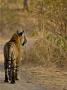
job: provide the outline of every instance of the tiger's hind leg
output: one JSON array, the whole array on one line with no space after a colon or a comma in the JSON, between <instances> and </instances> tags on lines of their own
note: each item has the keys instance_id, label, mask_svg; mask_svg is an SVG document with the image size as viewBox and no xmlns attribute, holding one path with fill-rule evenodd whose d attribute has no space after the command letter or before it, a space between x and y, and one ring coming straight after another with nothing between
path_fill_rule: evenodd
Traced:
<instances>
[{"instance_id":1,"label":"tiger's hind leg","mask_svg":"<svg viewBox=\"0 0 67 90\"><path fill-rule=\"evenodd\" d=\"M5 78L4 82L8 82L7 70L6 68L5 73Z\"/></svg>"},{"instance_id":2,"label":"tiger's hind leg","mask_svg":"<svg viewBox=\"0 0 67 90\"><path fill-rule=\"evenodd\" d=\"M8 70L8 75L10 83L14 84L15 82L15 73L13 68L12 68Z\"/></svg>"},{"instance_id":3,"label":"tiger's hind leg","mask_svg":"<svg viewBox=\"0 0 67 90\"><path fill-rule=\"evenodd\" d=\"M7 67L5 67L5 78L4 82L8 82L8 74Z\"/></svg>"}]
</instances>

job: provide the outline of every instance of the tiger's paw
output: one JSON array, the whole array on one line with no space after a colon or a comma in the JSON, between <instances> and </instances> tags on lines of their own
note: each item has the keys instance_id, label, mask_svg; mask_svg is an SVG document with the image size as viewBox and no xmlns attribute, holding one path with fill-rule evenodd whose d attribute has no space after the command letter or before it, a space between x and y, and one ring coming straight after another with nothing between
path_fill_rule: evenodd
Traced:
<instances>
[{"instance_id":1,"label":"tiger's paw","mask_svg":"<svg viewBox=\"0 0 67 90\"><path fill-rule=\"evenodd\" d=\"M5 79L4 82L8 82L9 81Z\"/></svg>"},{"instance_id":2,"label":"tiger's paw","mask_svg":"<svg viewBox=\"0 0 67 90\"><path fill-rule=\"evenodd\" d=\"M15 81L11 81L11 84L15 84Z\"/></svg>"}]
</instances>

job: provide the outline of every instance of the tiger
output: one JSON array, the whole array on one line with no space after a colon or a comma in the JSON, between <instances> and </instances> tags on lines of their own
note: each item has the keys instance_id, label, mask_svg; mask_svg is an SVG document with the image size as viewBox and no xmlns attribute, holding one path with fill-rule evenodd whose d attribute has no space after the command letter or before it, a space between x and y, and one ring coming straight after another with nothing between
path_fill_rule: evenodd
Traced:
<instances>
[{"instance_id":1,"label":"tiger","mask_svg":"<svg viewBox=\"0 0 67 90\"><path fill-rule=\"evenodd\" d=\"M4 48L4 64L5 76L5 80L3 81L8 82L9 82L13 84L14 84L17 79L18 81L18 69L20 60L21 56L20 58L21 54L20 56L21 52L21 46L24 46L27 41L27 40L24 34L24 31L20 32L18 31L16 32L15 32L9 41L5 43ZM22 43L22 41L23 41L23 42Z\"/></svg>"}]
</instances>

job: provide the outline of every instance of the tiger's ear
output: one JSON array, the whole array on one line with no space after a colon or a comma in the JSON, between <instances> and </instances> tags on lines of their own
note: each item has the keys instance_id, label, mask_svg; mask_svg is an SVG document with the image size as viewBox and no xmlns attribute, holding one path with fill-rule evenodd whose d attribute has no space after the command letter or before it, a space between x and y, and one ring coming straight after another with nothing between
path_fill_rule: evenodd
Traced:
<instances>
[{"instance_id":1,"label":"tiger's ear","mask_svg":"<svg viewBox=\"0 0 67 90\"><path fill-rule=\"evenodd\" d=\"M17 29L16 33L19 34L19 31Z\"/></svg>"},{"instance_id":2,"label":"tiger's ear","mask_svg":"<svg viewBox=\"0 0 67 90\"><path fill-rule=\"evenodd\" d=\"M21 32L17 35L22 36L23 33Z\"/></svg>"},{"instance_id":3,"label":"tiger's ear","mask_svg":"<svg viewBox=\"0 0 67 90\"><path fill-rule=\"evenodd\" d=\"M23 36L22 35L24 32L25 31L19 32L17 29L17 33L19 36Z\"/></svg>"}]
</instances>

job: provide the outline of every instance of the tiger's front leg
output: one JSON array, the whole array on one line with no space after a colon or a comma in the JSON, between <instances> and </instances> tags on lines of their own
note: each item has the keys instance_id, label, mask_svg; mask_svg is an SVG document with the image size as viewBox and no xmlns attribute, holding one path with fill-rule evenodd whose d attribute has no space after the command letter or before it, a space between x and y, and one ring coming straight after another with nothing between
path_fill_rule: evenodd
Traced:
<instances>
[{"instance_id":1,"label":"tiger's front leg","mask_svg":"<svg viewBox=\"0 0 67 90\"><path fill-rule=\"evenodd\" d=\"M15 64L15 60L13 60L11 66L12 64L11 73L12 73L11 78L11 83L14 84L15 82L15 68L16 68Z\"/></svg>"},{"instance_id":2,"label":"tiger's front leg","mask_svg":"<svg viewBox=\"0 0 67 90\"><path fill-rule=\"evenodd\" d=\"M19 80L18 75L18 67L19 67L17 63L16 64L15 75L15 80Z\"/></svg>"},{"instance_id":3,"label":"tiger's front leg","mask_svg":"<svg viewBox=\"0 0 67 90\"><path fill-rule=\"evenodd\" d=\"M15 72L13 67L12 72L11 83L14 84L15 82Z\"/></svg>"}]
</instances>

